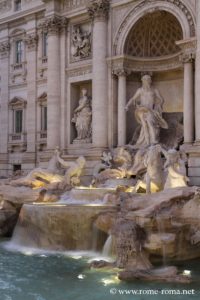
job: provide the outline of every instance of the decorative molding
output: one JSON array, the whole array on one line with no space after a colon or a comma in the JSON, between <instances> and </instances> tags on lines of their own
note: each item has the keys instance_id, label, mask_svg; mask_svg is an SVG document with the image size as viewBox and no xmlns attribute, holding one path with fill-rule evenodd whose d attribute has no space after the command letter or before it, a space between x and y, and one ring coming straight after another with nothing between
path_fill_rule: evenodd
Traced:
<instances>
[{"instance_id":1,"label":"decorative molding","mask_svg":"<svg viewBox=\"0 0 200 300\"><path fill-rule=\"evenodd\" d=\"M148 12L153 12L159 9L159 7L152 7L152 4L153 0L143 0L143 1L134 7L128 14L124 20L121 24L118 30L114 43L114 53L116 53L118 43L121 36L122 35L124 35L124 31L126 30L126 26L129 20L139 11L144 7L146 6ZM159 0L159 2L167 2L175 6L184 13L184 14L187 19L189 25L190 31L190 36L193 37L195 36L195 26L192 14L191 13L185 4L180 0Z\"/></svg>"},{"instance_id":2,"label":"decorative molding","mask_svg":"<svg viewBox=\"0 0 200 300\"><path fill-rule=\"evenodd\" d=\"M92 68L91 64L90 66L86 65L88 66L82 66L82 67L80 66L76 68L70 69L65 70L67 71L68 78L69 77L74 77L83 76L89 74L93 73L92 72Z\"/></svg>"},{"instance_id":3,"label":"decorative molding","mask_svg":"<svg viewBox=\"0 0 200 300\"><path fill-rule=\"evenodd\" d=\"M180 51L178 54L170 56L171 57L166 57L151 59L147 58L143 59L136 58L129 56L124 55L120 56L118 56L107 59L108 66L112 69L112 73L116 75L117 75L118 70L122 70L124 69L128 72L148 72L165 71L178 69L182 67L182 65L179 59L180 53Z\"/></svg>"},{"instance_id":4,"label":"decorative molding","mask_svg":"<svg viewBox=\"0 0 200 300\"><path fill-rule=\"evenodd\" d=\"M28 50L31 51L36 50L38 42L38 35L35 33L30 33L32 34L28 34L24 39L25 42Z\"/></svg>"},{"instance_id":5,"label":"decorative molding","mask_svg":"<svg viewBox=\"0 0 200 300\"><path fill-rule=\"evenodd\" d=\"M66 10L70 10L80 8L80 7L84 7L86 5L87 1L88 0L63 0L63 8Z\"/></svg>"},{"instance_id":6,"label":"decorative molding","mask_svg":"<svg viewBox=\"0 0 200 300\"><path fill-rule=\"evenodd\" d=\"M9 41L4 41L6 42L1 42L0 45L0 57L3 58L7 58L9 54L10 49L10 45Z\"/></svg>"},{"instance_id":7,"label":"decorative molding","mask_svg":"<svg viewBox=\"0 0 200 300\"><path fill-rule=\"evenodd\" d=\"M89 0L87 6L88 13L91 18L91 19L96 20L104 20L108 18L110 6L110 1L106 0Z\"/></svg>"},{"instance_id":8,"label":"decorative molding","mask_svg":"<svg viewBox=\"0 0 200 300\"><path fill-rule=\"evenodd\" d=\"M62 29L66 27L68 22L67 23L67 19L64 17L62 17L54 15L54 16L49 17L45 19L42 23L39 24L38 29L49 34L58 34L60 33Z\"/></svg>"}]
</instances>

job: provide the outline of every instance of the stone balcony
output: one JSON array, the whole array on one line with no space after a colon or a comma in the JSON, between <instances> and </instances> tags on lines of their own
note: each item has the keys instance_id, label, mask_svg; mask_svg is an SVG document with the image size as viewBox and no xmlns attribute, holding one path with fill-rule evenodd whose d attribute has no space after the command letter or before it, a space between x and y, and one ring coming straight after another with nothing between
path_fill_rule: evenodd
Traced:
<instances>
[{"instance_id":1,"label":"stone balcony","mask_svg":"<svg viewBox=\"0 0 200 300\"><path fill-rule=\"evenodd\" d=\"M38 151L42 151L46 149L47 143L47 131L41 131L37 132L37 149Z\"/></svg>"},{"instance_id":2,"label":"stone balcony","mask_svg":"<svg viewBox=\"0 0 200 300\"><path fill-rule=\"evenodd\" d=\"M11 83L14 84L16 83L16 79L19 78L21 78L23 82L26 81L27 69L27 64L25 61L23 62L15 64L12 64L11 67L11 73L10 75L11 79Z\"/></svg>"},{"instance_id":3,"label":"stone balcony","mask_svg":"<svg viewBox=\"0 0 200 300\"><path fill-rule=\"evenodd\" d=\"M27 143L27 134L23 132L24 133L15 133L9 134L8 141L8 151L11 152L15 152L15 150L23 152L24 151L26 151Z\"/></svg>"}]
</instances>

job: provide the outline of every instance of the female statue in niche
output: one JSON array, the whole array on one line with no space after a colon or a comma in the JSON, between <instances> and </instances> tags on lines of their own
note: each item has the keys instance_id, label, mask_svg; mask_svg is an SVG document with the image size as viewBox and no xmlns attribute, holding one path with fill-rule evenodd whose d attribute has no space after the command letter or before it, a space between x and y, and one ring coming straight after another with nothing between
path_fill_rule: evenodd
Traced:
<instances>
[{"instance_id":1,"label":"female statue in niche","mask_svg":"<svg viewBox=\"0 0 200 300\"><path fill-rule=\"evenodd\" d=\"M74 110L74 116L72 119L72 123L74 123L76 128L77 134L77 136L74 142L81 142L90 143L91 141L92 130L91 129L92 116L91 101L90 97L88 97L88 94L87 89L83 88L81 91L82 96L80 98L78 107Z\"/></svg>"},{"instance_id":2,"label":"female statue in niche","mask_svg":"<svg viewBox=\"0 0 200 300\"><path fill-rule=\"evenodd\" d=\"M156 144L159 142L159 138L160 128L168 129L168 125L162 117L162 113L163 105L164 101L158 90L151 86L152 83L151 76L145 74L142 78L142 87L137 90L134 96L130 99L125 108L127 111L130 105L134 104L136 107L135 111L135 115L137 122L141 125L140 133L135 146L135 149L137 149ZM137 101L139 98L139 104Z\"/></svg>"}]
</instances>

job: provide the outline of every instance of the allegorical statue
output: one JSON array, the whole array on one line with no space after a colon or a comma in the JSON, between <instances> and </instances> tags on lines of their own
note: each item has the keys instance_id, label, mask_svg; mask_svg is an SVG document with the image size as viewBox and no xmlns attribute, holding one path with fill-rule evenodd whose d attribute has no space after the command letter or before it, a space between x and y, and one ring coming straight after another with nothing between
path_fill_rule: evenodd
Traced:
<instances>
[{"instance_id":1,"label":"allegorical statue","mask_svg":"<svg viewBox=\"0 0 200 300\"><path fill-rule=\"evenodd\" d=\"M91 130L92 117L91 100L87 93L87 89L83 88L81 91L82 95L79 101L79 105L78 106L74 111L74 116L72 119L72 123L74 123L76 128L77 134L77 136L74 142L78 142L89 143L91 142L92 128Z\"/></svg>"},{"instance_id":2,"label":"allegorical statue","mask_svg":"<svg viewBox=\"0 0 200 300\"><path fill-rule=\"evenodd\" d=\"M125 108L128 112L130 105L134 104L136 107L135 111L135 115L137 122L141 125L140 133L135 146L135 149L137 149L151 145L153 145L159 142L159 138L160 128L168 129L168 125L164 119L163 120L162 115L163 105L164 101L158 90L152 87L152 81L150 75L144 75L142 78L142 87L137 90L135 94L128 102Z\"/></svg>"},{"instance_id":3,"label":"allegorical statue","mask_svg":"<svg viewBox=\"0 0 200 300\"><path fill-rule=\"evenodd\" d=\"M164 167L167 169L167 176L165 184L164 189L180 187L188 186L189 178L187 177L187 173L185 164L187 159L185 153L174 149L169 149L169 150L164 152L164 153L166 160Z\"/></svg>"}]
</instances>

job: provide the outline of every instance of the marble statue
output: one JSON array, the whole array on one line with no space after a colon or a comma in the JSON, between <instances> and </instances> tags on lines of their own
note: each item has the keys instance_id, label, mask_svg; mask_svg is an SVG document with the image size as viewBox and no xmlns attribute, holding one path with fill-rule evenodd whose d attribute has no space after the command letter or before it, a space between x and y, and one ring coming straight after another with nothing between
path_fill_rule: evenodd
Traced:
<instances>
[{"instance_id":1,"label":"marble statue","mask_svg":"<svg viewBox=\"0 0 200 300\"><path fill-rule=\"evenodd\" d=\"M132 163L132 157L129 151L124 147L118 147L113 150L113 161L118 165L118 169L121 170L123 170L126 174L127 172L127 170L131 167Z\"/></svg>"},{"instance_id":2,"label":"marble statue","mask_svg":"<svg viewBox=\"0 0 200 300\"><path fill-rule=\"evenodd\" d=\"M160 128L168 128L166 121L162 117L162 113L163 105L164 101L158 90L151 86L152 83L151 76L145 74L142 78L142 87L137 90L135 94L128 102L125 108L128 112L130 105L134 104L136 107L135 112L135 116L137 121L141 127L138 139L135 146L135 149L140 149L140 148L155 144L159 142L159 134ZM139 98L139 104L137 101Z\"/></svg>"},{"instance_id":3,"label":"marble statue","mask_svg":"<svg viewBox=\"0 0 200 300\"><path fill-rule=\"evenodd\" d=\"M185 164L186 160L186 156L183 152L175 150L176 149L171 149L169 150L164 152L165 158L166 156L166 161L164 166L167 170L167 176L166 181L164 187L164 189L174 188L179 187L183 187L187 186L189 179L186 175L186 168Z\"/></svg>"},{"instance_id":4,"label":"marble statue","mask_svg":"<svg viewBox=\"0 0 200 300\"><path fill-rule=\"evenodd\" d=\"M81 91L82 95L79 101L79 105L78 106L74 111L74 116L72 119L72 123L74 123L76 128L77 134L77 136L74 142L83 143L89 143L91 142L92 128L91 129L92 117L91 101L90 97L87 94L87 89L83 88Z\"/></svg>"},{"instance_id":5,"label":"marble statue","mask_svg":"<svg viewBox=\"0 0 200 300\"><path fill-rule=\"evenodd\" d=\"M63 189L63 186L76 186L80 184L80 177L82 174L84 166L85 168L86 161L84 157L82 156L78 157L75 162L69 162L62 159L58 153L57 157L58 161L62 167L67 168L62 182L61 183Z\"/></svg>"},{"instance_id":6,"label":"marble statue","mask_svg":"<svg viewBox=\"0 0 200 300\"><path fill-rule=\"evenodd\" d=\"M31 171L26 177L20 178L16 180L13 180L9 183L13 186L28 186L34 188L46 187L51 190L63 190L68 187L76 186L80 184L80 177L86 162L85 158L81 156L74 162L68 162L63 160L60 156L60 152L58 148L56 148L51 159L50 160L46 169L44 168L37 168ZM66 168L64 176L63 176L61 168L62 166L65 170Z\"/></svg>"},{"instance_id":7,"label":"marble statue","mask_svg":"<svg viewBox=\"0 0 200 300\"><path fill-rule=\"evenodd\" d=\"M111 152L109 152L103 151L102 157L101 158L101 162L100 162L96 165L95 166L93 172L93 176L92 185L95 184L98 177L101 172L107 169L110 169L112 166L112 162L111 164L112 159L112 155Z\"/></svg>"},{"instance_id":8,"label":"marble statue","mask_svg":"<svg viewBox=\"0 0 200 300\"><path fill-rule=\"evenodd\" d=\"M82 33L80 26L79 26L77 27L76 27L72 34L72 45L73 43L72 50L72 56L76 59L80 59L89 57L91 53L91 33L87 32Z\"/></svg>"},{"instance_id":9,"label":"marble statue","mask_svg":"<svg viewBox=\"0 0 200 300\"><path fill-rule=\"evenodd\" d=\"M146 168L146 173L144 177L144 180L139 180L137 183L135 187L135 191L138 191L140 187L141 188L145 189L147 194L148 194L152 192L157 192L162 190L164 185L164 172L163 161L161 155L162 152L163 154L163 150L162 147L158 144L149 147L144 157L144 162L143 160L144 165Z\"/></svg>"},{"instance_id":10,"label":"marble statue","mask_svg":"<svg viewBox=\"0 0 200 300\"><path fill-rule=\"evenodd\" d=\"M62 180L63 176L61 175L61 171L59 167L58 158L60 154L60 149L56 148L51 159L50 160L46 169L44 168L36 168L30 172L27 176L14 180L13 180L9 183L14 186L23 186L38 187L43 186L46 184L54 183L59 182Z\"/></svg>"}]
</instances>

